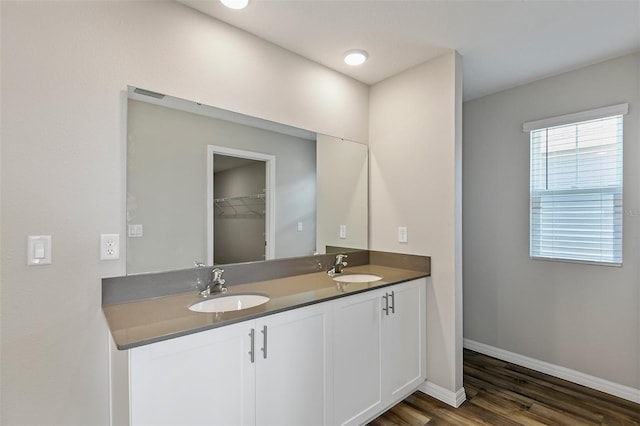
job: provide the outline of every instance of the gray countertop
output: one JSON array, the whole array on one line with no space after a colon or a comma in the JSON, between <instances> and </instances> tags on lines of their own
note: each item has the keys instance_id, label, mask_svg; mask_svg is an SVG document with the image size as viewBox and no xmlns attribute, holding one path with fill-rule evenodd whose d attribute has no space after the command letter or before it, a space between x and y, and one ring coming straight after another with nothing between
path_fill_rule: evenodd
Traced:
<instances>
[{"instance_id":1,"label":"gray countertop","mask_svg":"<svg viewBox=\"0 0 640 426\"><path fill-rule=\"evenodd\" d=\"M347 267L343 275L358 273L374 274L383 277L379 281L364 283L338 283L324 272L311 273L230 286L226 295L249 293L256 293L268 296L270 300L262 305L239 311L219 313L192 312L187 307L202 299L195 291L179 294L103 306L104 313L117 348L123 350L260 317L271 314L322 302L356 293L428 276L430 272L403 269L375 264Z\"/></svg>"}]
</instances>

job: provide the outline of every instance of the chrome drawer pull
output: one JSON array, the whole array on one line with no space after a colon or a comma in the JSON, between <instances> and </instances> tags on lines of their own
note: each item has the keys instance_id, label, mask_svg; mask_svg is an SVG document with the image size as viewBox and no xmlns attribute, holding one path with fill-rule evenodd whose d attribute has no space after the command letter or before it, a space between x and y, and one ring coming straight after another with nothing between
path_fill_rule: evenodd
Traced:
<instances>
[{"instance_id":1,"label":"chrome drawer pull","mask_svg":"<svg viewBox=\"0 0 640 426\"><path fill-rule=\"evenodd\" d=\"M384 306L382 309L385 313L385 315L389 316L389 306L388 295L386 292L384 296L382 296L384 300Z\"/></svg>"},{"instance_id":2,"label":"chrome drawer pull","mask_svg":"<svg viewBox=\"0 0 640 426\"><path fill-rule=\"evenodd\" d=\"M249 349L250 362L253 363L255 362L254 346L255 340L255 330L252 328L249 334L250 338L250 351Z\"/></svg>"},{"instance_id":3,"label":"chrome drawer pull","mask_svg":"<svg viewBox=\"0 0 640 426\"><path fill-rule=\"evenodd\" d=\"M266 359L267 357L267 327L266 324L263 328L262 332L263 334L263 348L261 349L263 353L263 358Z\"/></svg>"}]
</instances>

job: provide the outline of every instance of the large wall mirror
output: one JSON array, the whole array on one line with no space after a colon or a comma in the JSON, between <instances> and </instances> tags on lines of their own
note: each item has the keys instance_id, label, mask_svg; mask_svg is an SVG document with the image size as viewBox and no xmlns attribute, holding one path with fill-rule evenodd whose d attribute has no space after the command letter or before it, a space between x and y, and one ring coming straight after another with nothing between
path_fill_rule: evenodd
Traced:
<instances>
[{"instance_id":1,"label":"large wall mirror","mask_svg":"<svg viewBox=\"0 0 640 426\"><path fill-rule=\"evenodd\" d=\"M236 263L302 256L326 252L327 246L367 250L368 152L366 145L279 124L139 88L129 87L127 107L127 274L132 274L190 268L197 262L207 265Z\"/></svg>"}]
</instances>

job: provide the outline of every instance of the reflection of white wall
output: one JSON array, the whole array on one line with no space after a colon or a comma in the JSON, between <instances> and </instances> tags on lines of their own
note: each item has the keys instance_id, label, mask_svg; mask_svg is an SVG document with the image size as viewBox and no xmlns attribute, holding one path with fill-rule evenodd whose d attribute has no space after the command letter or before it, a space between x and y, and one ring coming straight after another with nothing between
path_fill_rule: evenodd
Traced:
<instances>
[{"instance_id":1,"label":"reflection of white wall","mask_svg":"<svg viewBox=\"0 0 640 426\"><path fill-rule=\"evenodd\" d=\"M214 209L214 264L224 264L261 260L265 260L265 203L264 199L246 197L242 199L219 203ZM262 194L265 187L265 162L256 161L254 164L225 170L214 175L214 198L241 197Z\"/></svg>"},{"instance_id":2,"label":"reflection of white wall","mask_svg":"<svg viewBox=\"0 0 640 426\"><path fill-rule=\"evenodd\" d=\"M127 180L128 202L127 223L143 224L144 234L143 238L128 238L127 257L127 273L134 273L192 267L194 261L205 261L207 237L206 230L206 183L207 145L213 145L274 155L276 159L276 235L275 258L296 256L310 253L315 245L315 143L307 140L137 101L130 100L128 111L128 131ZM297 232L296 223L302 220L308 221L309 232Z\"/></svg>"},{"instance_id":3,"label":"reflection of white wall","mask_svg":"<svg viewBox=\"0 0 640 426\"><path fill-rule=\"evenodd\" d=\"M126 122L122 92L130 84L315 131L367 141L368 86L174 2L93 1L89 2L1 2L0 7L2 49L1 94L2 177L0 194L2 198L1 357L1 424L109 425L109 337L100 306L101 277L125 274L125 255L118 261L100 262L98 250L99 233L125 232L125 190L124 169ZM26 235L52 234L53 244L52 266L26 267ZM114 392L115 401L127 398L126 387ZM113 352L113 360L125 353ZM23 309L28 300L29 313Z\"/></svg>"},{"instance_id":4,"label":"reflection of white wall","mask_svg":"<svg viewBox=\"0 0 640 426\"><path fill-rule=\"evenodd\" d=\"M324 254L327 245L333 246L364 249L368 248L368 147L364 145L325 135L317 135L317 162L318 174L323 178L318 181L317 200L317 251ZM339 225L346 225L347 232L345 240L339 237Z\"/></svg>"}]
</instances>

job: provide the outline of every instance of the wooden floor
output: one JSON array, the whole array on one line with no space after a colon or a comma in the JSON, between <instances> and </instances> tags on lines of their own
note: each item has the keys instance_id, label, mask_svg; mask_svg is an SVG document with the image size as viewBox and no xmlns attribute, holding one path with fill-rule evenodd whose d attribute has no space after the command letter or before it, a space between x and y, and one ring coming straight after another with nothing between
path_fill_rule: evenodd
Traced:
<instances>
[{"instance_id":1,"label":"wooden floor","mask_svg":"<svg viewBox=\"0 0 640 426\"><path fill-rule=\"evenodd\" d=\"M640 405L522 367L504 362L475 352L464 350L464 383L467 399L460 407L456 409L421 393L417 392L370 423L371 426L400 425L532 425L640 425Z\"/></svg>"}]
</instances>

